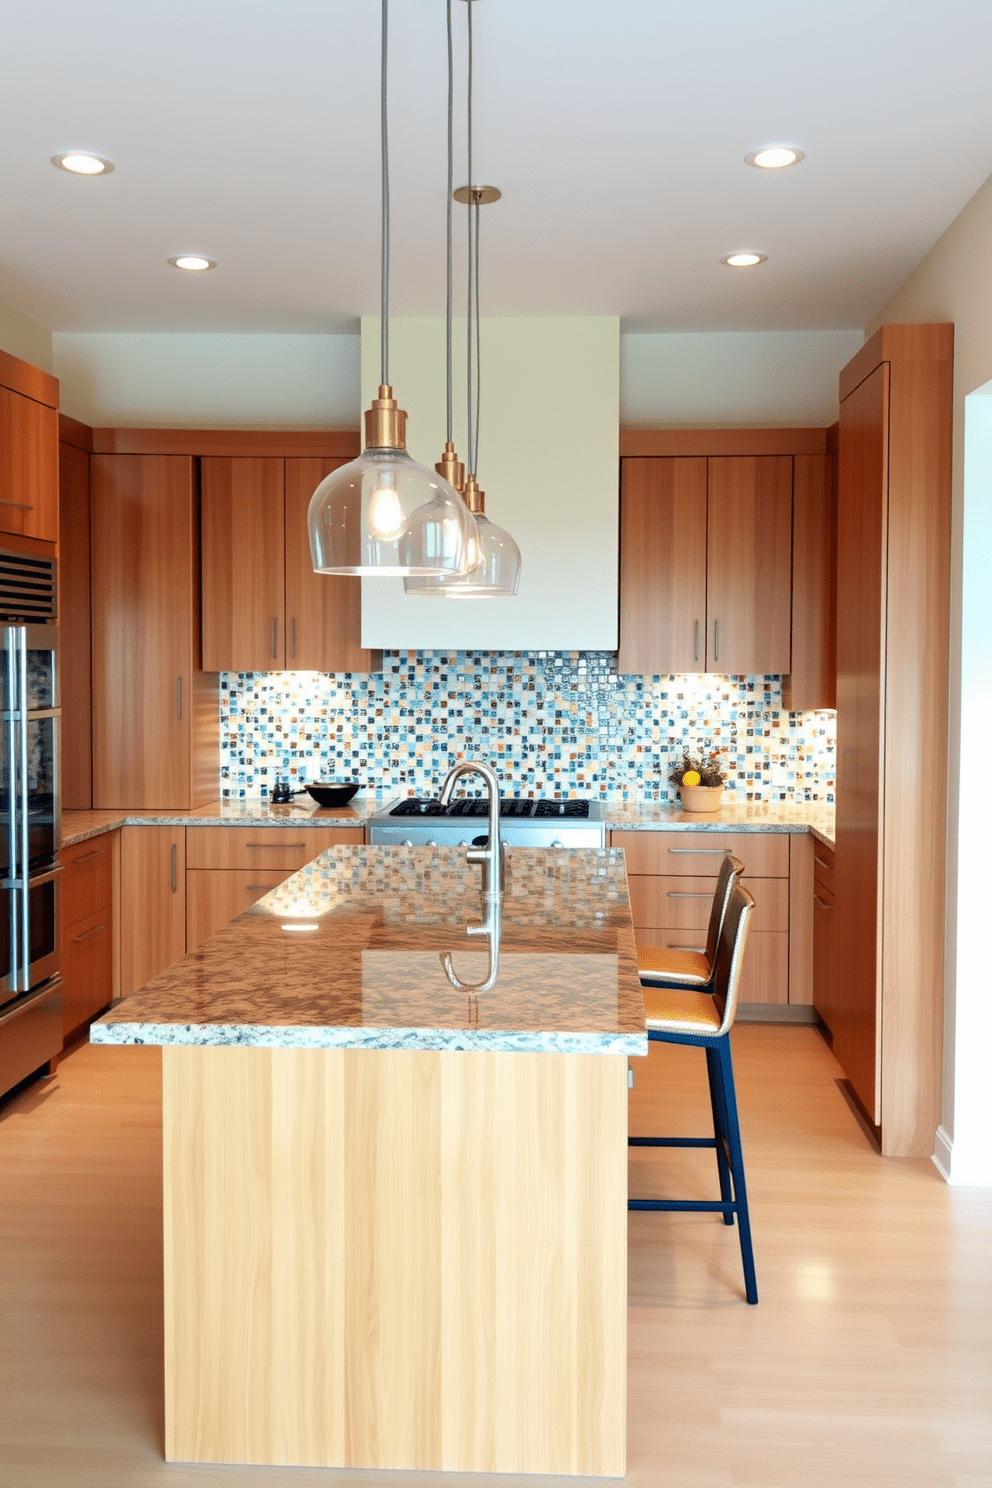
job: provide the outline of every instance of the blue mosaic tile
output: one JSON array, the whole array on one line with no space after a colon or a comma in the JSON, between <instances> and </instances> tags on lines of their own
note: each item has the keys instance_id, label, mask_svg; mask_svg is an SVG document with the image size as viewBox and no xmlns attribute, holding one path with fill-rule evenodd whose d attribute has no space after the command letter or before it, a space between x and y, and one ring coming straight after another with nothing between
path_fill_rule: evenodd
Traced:
<instances>
[{"instance_id":1,"label":"blue mosaic tile","mask_svg":"<svg viewBox=\"0 0 992 1488\"><path fill-rule=\"evenodd\" d=\"M435 793L451 764L462 758L483 757L493 762L507 793L676 801L666 774L684 750L723 749L729 800L834 802L836 716L831 712L790 713L782 708L780 677L700 674L636 678L618 673L616 653L446 652L384 653L382 674L277 673L221 674L221 779L224 798L266 798L278 775L297 785L316 779L355 779L386 794Z\"/></svg>"}]
</instances>

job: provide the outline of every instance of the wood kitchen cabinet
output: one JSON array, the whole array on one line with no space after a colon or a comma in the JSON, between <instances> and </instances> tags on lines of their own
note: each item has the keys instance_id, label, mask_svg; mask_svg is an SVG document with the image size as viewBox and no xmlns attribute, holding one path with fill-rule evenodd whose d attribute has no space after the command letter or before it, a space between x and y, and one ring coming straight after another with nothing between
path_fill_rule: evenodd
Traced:
<instances>
[{"instance_id":1,"label":"wood kitchen cabinet","mask_svg":"<svg viewBox=\"0 0 992 1488\"><path fill-rule=\"evenodd\" d=\"M63 871L61 887L62 930L61 935L61 972L64 984L63 1001L63 1037L67 1039L109 1004L114 995L113 953L114 949L113 901L114 857L119 851L119 832L104 834L63 849L60 854Z\"/></svg>"},{"instance_id":2,"label":"wood kitchen cabinet","mask_svg":"<svg viewBox=\"0 0 992 1488\"><path fill-rule=\"evenodd\" d=\"M90 542L89 451L65 440L59 440L59 597L62 718L61 743L62 804L64 810L89 810L92 806L91 585ZM66 420L60 420L60 432Z\"/></svg>"},{"instance_id":3,"label":"wood kitchen cabinet","mask_svg":"<svg viewBox=\"0 0 992 1488\"><path fill-rule=\"evenodd\" d=\"M360 579L313 574L306 521L310 498L320 479L345 461L328 458L209 457L202 459L202 590L203 666L208 671L318 670L340 672L369 671L372 654L361 647Z\"/></svg>"},{"instance_id":4,"label":"wood kitchen cabinet","mask_svg":"<svg viewBox=\"0 0 992 1488\"><path fill-rule=\"evenodd\" d=\"M793 457L789 455L628 458L622 460L620 566L620 672L644 675L702 671L726 674L782 674L790 671Z\"/></svg>"},{"instance_id":5,"label":"wood kitchen cabinet","mask_svg":"<svg viewBox=\"0 0 992 1488\"><path fill-rule=\"evenodd\" d=\"M837 469L836 430L828 430L829 445L827 454L795 455L793 473L792 625L791 670L782 680L782 704L790 711L836 709Z\"/></svg>"},{"instance_id":6,"label":"wood kitchen cabinet","mask_svg":"<svg viewBox=\"0 0 992 1488\"><path fill-rule=\"evenodd\" d=\"M729 832L611 832L611 846L624 848L636 944L703 950L716 880L723 857L728 851L745 863L744 883L756 900L754 924L748 941L740 995L741 1002L782 1006L790 1003L790 837L786 834L736 834Z\"/></svg>"},{"instance_id":7,"label":"wood kitchen cabinet","mask_svg":"<svg viewBox=\"0 0 992 1488\"><path fill-rule=\"evenodd\" d=\"M829 1032L833 1026L839 990L837 976L836 911L834 851L817 842L814 849L814 881L813 900L814 946L813 969L814 1007Z\"/></svg>"},{"instance_id":8,"label":"wood kitchen cabinet","mask_svg":"<svg viewBox=\"0 0 992 1488\"><path fill-rule=\"evenodd\" d=\"M58 382L54 377L0 351L0 531L51 543L58 543Z\"/></svg>"},{"instance_id":9,"label":"wood kitchen cabinet","mask_svg":"<svg viewBox=\"0 0 992 1488\"><path fill-rule=\"evenodd\" d=\"M884 326L842 372L838 496L836 918L834 991L821 1012L831 1031L835 1053L866 1116L879 1130L883 1154L898 1156L929 1155L939 1119L945 875L953 327L947 325Z\"/></svg>"},{"instance_id":10,"label":"wood kitchen cabinet","mask_svg":"<svg viewBox=\"0 0 992 1488\"><path fill-rule=\"evenodd\" d=\"M217 677L201 671L199 660L199 600L196 509L193 461L187 456L95 454L90 457L91 567L92 600L93 808L188 809L216 798L219 719Z\"/></svg>"},{"instance_id":11,"label":"wood kitchen cabinet","mask_svg":"<svg viewBox=\"0 0 992 1488\"><path fill-rule=\"evenodd\" d=\"M123 997L134 992L186 954L185 829L165 826L140 826L121 828L120 991Z\"/></svg>"},{"instance_id":12,"label":"wood kitchen cabinet","mask_svg":"<svg viewBox=\"0 0 992 1488\"><path fill-rule=\"evenodd\" d=\"M186 918L186 941L190 951L323 851L336 844L361 845L364 840L364 828L191 827L187 829Z\"/></svg>"}]
</instances>

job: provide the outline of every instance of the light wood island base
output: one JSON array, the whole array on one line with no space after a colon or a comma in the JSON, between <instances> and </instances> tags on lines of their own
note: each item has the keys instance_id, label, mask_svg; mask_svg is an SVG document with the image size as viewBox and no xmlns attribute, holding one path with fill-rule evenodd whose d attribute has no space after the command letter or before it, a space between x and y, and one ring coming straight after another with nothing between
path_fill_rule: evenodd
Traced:
<instances>
[{"instance_id":1,"label":"light wood island base","mask_svg":"<svg viewBox=\"0 0 992 1488\"><path fill-rule=\"evenodd\" d=\"M624 1055L187 1046L163 1047L166 1456L170 1461L618 1476L625 1472L626 1397L627 1061Z\"/></svg>"}]
</instances>

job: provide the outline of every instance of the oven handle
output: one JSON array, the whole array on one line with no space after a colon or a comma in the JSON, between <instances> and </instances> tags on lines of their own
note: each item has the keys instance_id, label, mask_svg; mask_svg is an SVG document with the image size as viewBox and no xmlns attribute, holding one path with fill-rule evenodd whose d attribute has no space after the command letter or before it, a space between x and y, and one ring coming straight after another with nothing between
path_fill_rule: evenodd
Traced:
<instances>
[{"instance_id":1,"label":"oven handle","mask_svg":"<svg viewBox=\"0 0 992 1488\"><path fill-rule=\"evenodd\" d=\"M43 886L61 877L64 872L64 866L61 864L57 864L36 876L32 876L28 879L27 884L29 890Z\"/></svg>"},{"instance_id":2,"label":"oven handle","mask_svg":"<svg viewBox=\"0 0 992 1488\"><path fill-rule=\"evenodd\" d=\"M29 795L28 762L29 736L27 680L28 662L26 627L18 627L18 636L20 735L20 774L18 803L21 853L19 877L23 885L21 936L22 965L21 974L23 984L20 990L29 991L31 954L30 939L30 919L27 878L30 852L29 833Z\"/></svg>"}]
</instances>

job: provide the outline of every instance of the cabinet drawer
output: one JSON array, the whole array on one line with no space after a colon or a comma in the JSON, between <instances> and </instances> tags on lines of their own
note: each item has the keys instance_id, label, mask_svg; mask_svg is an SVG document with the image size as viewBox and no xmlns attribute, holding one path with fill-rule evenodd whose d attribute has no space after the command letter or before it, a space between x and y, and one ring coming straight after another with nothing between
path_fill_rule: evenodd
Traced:
<instances>
[{"instance_id":1,"label":"cabinet drawer","mask_svg":"<svg viewBox=\"0 0 992 1488\"><path fill-rule=\"evenodd\" d=\"M827 890L832 895L835 891L834 864L834 851L815 840L813 844L814 874L815 882Z\"/></svg>"},{"instance_id":2,"label":"cabinet drawer","mask_svg":"<svg viewBox=\"0 0 992 1488\"><path fill-rule=\"evenodd\" d=\"M271 827L253 828L239 827L233 828L187 827L187 866L191 869L250 869L295 871L332 846L339 844L361 845L364 840L364 828L291 828Z\"/></svg>"},{"instance_id":3,"label":"cabinet drawer","mask_svg":"<svg viewBox=\"0 0 992 1488\"><path fill-rule=\"evenodd\" d=\"M64 870L62 880L62 924L72 925L110 904L112 899L112 834L108 833L76 844L61 851L60 857Z\"/></svg>"},{"instance_id":4,"label":"cabinet drawer","mask_svg":"<svg viewBox=\"0 0 992 1488\"><path fill-rule=\"evenodd\" d=\"M186 875L186 935L187 953L191 952L212 935L289 877L294 870L189 870Z\"/></svg>"},{"instance_id":5,"label":"cabinet drawer","mask_svg":"<svg viewBox=\"0 0 992 1488\"><path fill-rule=\"evenodd\" d=\"M62 934L63 1018L63 1035L69 1034L109 1004L112 998L112 950L113 942L111 913L109 905L96 913L64 929Z\"/></svg>"},{"instance_id":6,"label":"cabinet drawer","mask_svg":"<svg viewBox=\"0 0 992 1488\"><path fill-rule=\"evenodd\" d=\"M745 949L740 992L740 1002L785 1005L789 999L789 938L786 932L751 930ZM703 937L690 932L681 932L662 929L635 929L635 943L639 946L661 946L679 948L701 949Z\"/></svg>"},{"instance_id":7,"label":"cabinet drawer","mask_svg":"<svg viewBox=\"0 0 992 1488\"><path fill-rule=\"evenodd\" d=\"M747 877L787 877L789 870L789 836L783 833L683 832L650 831L638 832L613 831L611 835L611 846L624 848L628 874L651 874L703 876L717 876L723 855L730 852L744 863Z\"/></svg>"},{"instance_id":8,"label":"cabinet drawer","mask_svg":"<svg viewBox=\"0 0 992 1488\"><path fill-rule=\"evenodd\" d=\"M701 930L704 940L712 905L714 882L713 878L651 875L629 875L628 883L633 922L635 926ZM754 896L756 906L753 925L755 931L789 931L789 887L787 879L752 879L746 874L742 882Z\"/></svg>"}]
</instances>

